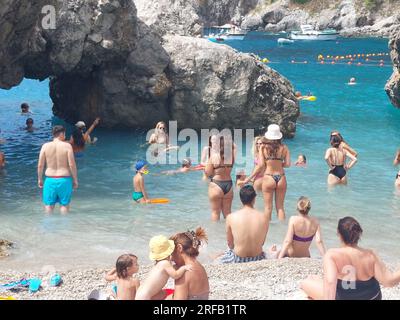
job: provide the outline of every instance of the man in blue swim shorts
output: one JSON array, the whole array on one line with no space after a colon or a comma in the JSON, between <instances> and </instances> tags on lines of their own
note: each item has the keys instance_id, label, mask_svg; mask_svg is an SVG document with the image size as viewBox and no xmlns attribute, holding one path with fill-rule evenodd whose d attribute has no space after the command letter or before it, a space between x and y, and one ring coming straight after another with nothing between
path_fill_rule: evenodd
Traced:
<instances>
[{"instance_id":1,"label":"man in blue swim shorts","mask_svg":"<svg viewBox=\"0 0 400 320\"><path fill-rule=\"evenodd\" d=\"M60 203L60 213L68 213L73 189L77 189L78 185L77 170L73 150L71 144L65 142L65 128L61 126L55 126L53 129L53 141L43 145L40 152L38 166L38 184L40 188L43 188L43 200L45 207L47 213L52 213L56 203ZM46 176L44 183L43 182L43 170L46 165L45 177Z\"/></svg>"}]
</instances>

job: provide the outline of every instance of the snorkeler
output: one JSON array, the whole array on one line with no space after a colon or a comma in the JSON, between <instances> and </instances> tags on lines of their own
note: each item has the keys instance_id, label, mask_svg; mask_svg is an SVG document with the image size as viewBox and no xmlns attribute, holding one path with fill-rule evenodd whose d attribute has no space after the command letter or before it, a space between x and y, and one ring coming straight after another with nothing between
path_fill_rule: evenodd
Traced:
<instances>
[{"instance_id":1,"label":"snorkeler","mask_svg":"<svg viewBox=\"0 0 400 320\"><path fill-rule=\"evenodd\" d=\"M137 203L150 203L150 201L144 186L144 179L143 175L145 175L149 173L147 169L147 162L143 160L138 160L135 166L136 172L136 174L133 179L133 183L134 191L132 195L133 200Z\"/></svg>"}]
</instances>

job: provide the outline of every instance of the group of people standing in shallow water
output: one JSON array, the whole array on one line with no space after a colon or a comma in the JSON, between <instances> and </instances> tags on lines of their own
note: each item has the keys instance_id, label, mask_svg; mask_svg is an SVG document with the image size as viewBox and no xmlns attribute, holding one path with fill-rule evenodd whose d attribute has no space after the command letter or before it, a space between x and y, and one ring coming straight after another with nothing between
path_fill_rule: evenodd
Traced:
<instances>
[{"instance_id":1,"label":"group of people standing in shallow water","mask_svg":"<svg viewBox=\"0 0 400 320\"><path fill-rule=\"evenodd\" d=\"M287 233L281 247L272 246L266 254L263 249L272 215L273 198L279 220L285 220L284 202L287 186L284 168L291 167L290 150L282 141L283 136L278 125L272 124L264 135L256 138L254 144L254 170L248 177L243 171L237 178L236 184L240 189L240 199L244 207L236 212L231 212L234 185L231 176L236 156L236 147L230 135L213 135L209 137L209 145L203 149L200 167L204 172L204 177L211 180L208 187L212 220L219 220L221 212L226 219L226 230L228 249L218 258L221 263L235 263L261 260L268 256L276 258L293 257L310 257L310 245L314 239L323 258L324 272L323 280L312 276L300 285L310 298L349 299L381 299L380 285L393 286L400 282L400 271L390 272L374 252L357 246L363 229L354 218L348 217L338 220L338 233L341 243L341 249L325 249L318 220L310 216L311 202L306 196L299 199L297 205L298 215L289 219ZM164 299L171 291L162 290L170 276L175 280L175 291L168 298L179 299L207 299L210 291L207 275L204 268L197 260L200 246L208 239L202 227L196 230L177 234L169 240L162 236L153 237L150 242L150 259L157 262L142 285L132 276L138 272L138 258L134 255L123 255L116 261L116 267L107 274L106 279L117 282L116 299ZM78 140L82 139L89 144L89 134L99 122L98 118L86 133L82 129L86 126L79 121L76 125L76 134L72 136L69 143L65 142L65 128L56 125L53 129L54 140L44 145L40 153L38 168L38 185L43 189L43 198L47 211L51 212L56 202L60 203L63 212L68 211L73 187L77 189L78 183L75 159L83 149ZM357 154L344 140L338 131L332 131L330 138L331 147L326 150L325 159L330 170L327 178L328 184L347 184L347 172L357 163ZM139 161L136 165L133 199L137 202L148 202L149 198L145 189L143 176L147 173L147 163ZM158 145L157 152L170 150L175 147L169 144L165 123L160 122L149 142ZM264 200L264 213L258 212L254 207L257 192L262 192ZM295 165L306 167L306 156L300 155ZM185 161L180 173L190 172L191 161ZM394 164L400 164L400 152L396 153ZM46 166L46 179L43 183L43 171ZM400 181L397 174L396 184ZM170 264L172 259L176 267ZM159 134L163 138L160 143Z\"/></svg>"}]
</instances>

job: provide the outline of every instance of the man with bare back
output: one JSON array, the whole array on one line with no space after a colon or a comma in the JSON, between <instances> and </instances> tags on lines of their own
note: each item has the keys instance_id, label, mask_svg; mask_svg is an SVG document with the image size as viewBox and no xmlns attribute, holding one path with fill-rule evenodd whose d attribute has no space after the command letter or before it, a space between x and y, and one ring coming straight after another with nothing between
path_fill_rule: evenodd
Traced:
<instances>
[{"instance_id":1,"label":"man with bare back","mask_svg":"<svg viewBox=\"0 0 400 320\"><path fill-rule=\"evenodd\" d=\"M60 212L64 214L68 212L73 189L77 189L78 187L77 169L71 144L65 142L65 127L57 125L52 130L54 140L44 144L41 149L39 157L38 168L38 184L39 188L43 188L43 200L45 207L47 213L52 213L55 205L58 201L60 204ZM43 185L43 172L45 165L46 167L45 174L46 178Z\"/></svg>"}]
</instances>

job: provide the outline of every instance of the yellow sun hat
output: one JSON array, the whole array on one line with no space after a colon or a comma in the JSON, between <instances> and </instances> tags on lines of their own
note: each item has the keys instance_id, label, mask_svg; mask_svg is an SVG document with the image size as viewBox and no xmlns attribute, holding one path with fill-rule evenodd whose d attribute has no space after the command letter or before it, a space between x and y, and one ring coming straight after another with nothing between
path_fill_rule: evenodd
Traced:
<instances>
[{"instance_id":1,"label":"yellow sun hat","mask_svg":"<svg viewBox=\"0 0 400 320\"><path fill-rule=\"evenodd\" d=\"M172 254L175 248L175 245L173 240L168 240L165 236L161 235L151 238L151 239L149 243L150 252L149 257L151 260L156 261L163 260L168 257Z\"/></svg>"}]
</instances>

